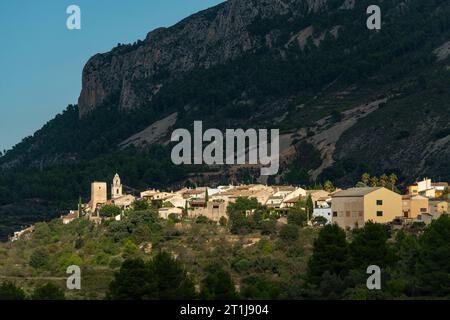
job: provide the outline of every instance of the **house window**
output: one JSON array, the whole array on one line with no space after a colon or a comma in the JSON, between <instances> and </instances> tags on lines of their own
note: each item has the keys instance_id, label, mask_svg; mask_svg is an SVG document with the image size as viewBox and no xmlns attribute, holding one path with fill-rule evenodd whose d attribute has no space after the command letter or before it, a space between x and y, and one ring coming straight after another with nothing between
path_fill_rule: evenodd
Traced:
<instances>
[{"instance_id":1,"label":"house window","mask_svg":"<svg viewBox=\"0 0 450 320\"><path fill-rule=\"evenodd\" d=\"M427 209L426 208L422 208L421 207L420 212L425 213L427 212Z\"/></svg>"},{"instance_id":2,"label":"house window","mask_svg":"<svg viewBox=\"0 0 450 320\"><path fill-rule=\"evenodd\" d=\"M333 212L333 217L337 217L338 216L338 212L336 211Z\"/></svg>"},{"instance_id":3,"label":"house window","mask_svg":"<svg viewBox=\"0 0 450 320\"><path fill-rule=\"evenodd\" d=\"M383 205L383 200L378 200L377 199L376 204L379 206Z\"/></svg>"},{"instance_id":4,"label":"house window","mask_svg":"<svg viewBox=\"0 0 450 320\"><path fill-rule=\"evenodd\" d=\"M359 217L361 217L362 218L364 214L362 213L364 212L359 212Z\"/></svg>"},{"instance_id":5,"label":"house window","mask_svg":"<svg viewBox=\"0 0 450 320\"><path fill-rule=\"evenodd\" d=\"M346 217L350 217L351 214L350 211L346 211Z\"/></svg>"},{"instance_id":6,"label":"house window","mask_svg":"<svg viewBox=\"0 0 450 320\"><path fill-rule=\"evenodd\" d=\"M382 217L383 215L383 211L377 211L377 215L378 217Z\"/></svg>"}]
</instances>

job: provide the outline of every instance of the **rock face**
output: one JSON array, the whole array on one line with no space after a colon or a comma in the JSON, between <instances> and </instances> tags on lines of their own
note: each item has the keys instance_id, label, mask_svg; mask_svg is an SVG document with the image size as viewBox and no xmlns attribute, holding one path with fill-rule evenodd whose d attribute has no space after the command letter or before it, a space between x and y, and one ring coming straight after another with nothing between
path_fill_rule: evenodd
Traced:
<instances>
[{"instance_id":1,"label":"rock face","mask_svg":"<svg viewBox=\"0 0 450 320\"><path fill-rule=\"evenodd\" d=\"M84 116L111 96L119 97L119 104L121 108L133 108L146 103L159 88L161 84L157 77L164 73L171 79L197 68L207 68L213 65L238 57L244 53L261 47L267 41L272 40L252 36L249 28L256 19L262 19L289 14L290 18L304 14L318 11L326 6L326 0L229 0L228 2L198 13L180 22L172 27L156 29L148 34L145 40L131 45L118 46L110 52L93 56L88 62L83 70L82 83L82 90L78 101L80 117Z\"/></svg>"}]
</instances>

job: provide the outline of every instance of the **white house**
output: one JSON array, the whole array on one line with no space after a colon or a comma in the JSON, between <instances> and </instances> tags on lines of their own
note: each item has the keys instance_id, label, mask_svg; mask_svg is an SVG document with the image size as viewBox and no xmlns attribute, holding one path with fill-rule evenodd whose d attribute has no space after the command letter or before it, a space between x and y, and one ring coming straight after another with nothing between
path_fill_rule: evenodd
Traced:
<instances>
[{"instance_id":1,"label":"white house","mask_svg":"<svg viewBox=\"0 0 450 320\"><path fill-rule=\"evenodd\" d=\"M162 208L158 210L159 216L163 219L168 219L169 217L169 215L174 214L180 217L182 216L183 210L180 208Z\"/></svg>"},{"instance_id":2,"label":"white house","mask_svg":"<svg viewBox=\"0 0 450 320\"><path fill-rule=\"evenodd\" d=\"M75 210L71 210L68 215L62 216L61 217L62 221L64 225L66 225L70 223L76 219L80 217L79 214L78 210L74 211Z\"/></svg>"},{"instance_id":3,"label":"white house","mask_svg":"<svg viewBox=\"0 0 450 320\"><path fill-rule=\"evenodd\" d=\"M323 197L316 200L315 205L313 213L313 218L318 217L323 217L327 220L327 224L331 224L332 222L332 216L331 201L331 197Z\"/></svg>"},{"instance_id":4,"label":"white house","mask_svg":"<svg viewBox=\"0 0 450 320\"><path fill-rule=\"evenodd\" d=\"M174 207L183 208L185 207L187 201L182 195L178 194L173 194L175 195L171 197L164 201L171 203Z\"/></svg>"}]
</instances>

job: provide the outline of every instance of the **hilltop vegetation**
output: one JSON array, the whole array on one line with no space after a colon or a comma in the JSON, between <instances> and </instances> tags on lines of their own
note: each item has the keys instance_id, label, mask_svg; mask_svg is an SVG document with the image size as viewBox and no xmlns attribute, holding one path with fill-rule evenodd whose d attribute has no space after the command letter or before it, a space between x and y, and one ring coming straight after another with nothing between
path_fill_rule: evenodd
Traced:
<instances>
[{"instance_id":1,"label":"hilltop vegetation","mask_svg":"<svg viewBox=\"0 0 450 320\"><path fill-rule=\"evenodd\" d=\"M70 265L80 265L83 271L82 291L66 291L67 298L105 298L115 271L118 271L123 262L128 259L148 261L161 250L170 253L186 268L193 283L198 284L207 276L209 267L216 263L224 267L232 276L235 283L239 279L251 286L251 278L270 283L288 283L291 274L296 270L306 270L306 254L315 235L314 230L303 230L297 240L291 243L303 247L299 252L291 246L293 251L288 258L286 254L286 243L277 237L275 224L272 224L271 235L263 236L255 229L248 229L238 235L231 234L228 228L212 224L206 219L199 219L192 221L184 220L177 224L172 220L159 220L154 209L144 211L128 212L126 220L119 222L106 220L101 226L96 226L86 220L78 220L64 226L60 220L54 220L49 223L39 223L30 238L2 245L1 250L0 274L8 279L17 280L17 284L25 287L27 292L31 292L34 285L47 283L46 277L65 277L66 268ZM66 283L63 279L55 282L61 286Z\"/></svg>"},{"instance_id":2,"label":"hilltop vegetation","mask_svg":"<svg viewBox=\"0 0 450 320\"><path fill-rule=\"evenodd\" d=\"M61 297L60 292L68 299L170 299L182 298L227 299L237 297L245 299L373 299L446 298L450 297L450 250L448 240L450 236L450 217L444 215L427 227L416 223L407 229L394 232L384 225L368 223L363 229L347 232L335 225L319 228L305 227L303 220L294 217L305 212L293 208L287 224L277 224L278 215L269 215L267 209L242 198L237 205L230 207L230 218L226 226L220 226L205 219L175 221L158 219L155 209L140 211L130 210L123 221L106 220L99 226L81 218L65 226L60 220L37 224L34 233L18 241L0 245L0 296L18 299L26 297ZM79 265L82 270L82 290L65 290L66 270L69 265ZM382 290L369 291L366 286L366 268L371 265L378 265L382 271ZM250 208L255 209L255 214L248 217L241 215Z\"/></svg>"}]
</instances>

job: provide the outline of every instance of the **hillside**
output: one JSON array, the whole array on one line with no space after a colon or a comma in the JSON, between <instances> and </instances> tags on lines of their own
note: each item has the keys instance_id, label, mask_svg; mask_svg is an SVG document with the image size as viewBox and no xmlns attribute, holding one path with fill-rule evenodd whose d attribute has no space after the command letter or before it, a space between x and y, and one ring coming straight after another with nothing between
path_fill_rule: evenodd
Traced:
<instances>
[{"instance_id":1,"label":"hillside","mask_svg":"<svg viewBox=\"0 0 450 320\"><path fill-rule=\"evenodd\" d=\"M436 177L440 180L450 180L450 120L450 74L448 44L450 40L450 3L443 0L378 1L326 0L231 0L218 6L198 13L169 28L158 29L149 33L146 39L93 56L83 70L83 85L78 105L69 107L32 136L25 139L0 158L0 237L25 224L58 214L74 205L80 196L86 199L90 180L111 180L108 173L119 171L130 180L125 183L132 188L156 187L165 188L183 184L189 179L197 183L242 182L258 178L252 168L175 167L170 161L170 145L166 144L173 128L191 128L194 120L203 120L205 128L280 128L284 145L282 149L282 167L276 181L304 185L328 179L343 187L351 185L364 171L377 175L394 172L405 182L424 176ZM382 7L382 29L378 32L366 29L366 8L374 3ZM44 207L29 206L27 216L23 214L24 199L40 202Z\"/></svg>"},{"instance_id":2,"label":"hillside","mask_svg":"<svg viewBox=\"0 0 450 320\"><path fill-rule=\"evenodd\" d=\"M278 237L274 226L262 234L257 229L241 234L231 234L228 228L211 224L185 220L176 223L172 220L165 221L157 218L152 211L144 212L129 212L127 220L119 222L108 221L99 227L86 220L78 220L64 226L59 219L47 223L38 223L33 233L16 242L0 245L0 281L10 281L30 292L36 287L51 282L63 288L68 299L103 299L108 291L110 283L124 260L141 258L147 261L161 250L172 253L183 264L195 283L199 284L207 274L208 266L218 263L230 272L236 284L245 288L255 286L260 282L274 287L263 289L269 292L261 292L260 298L272 291L275 299L281 297L281 292L278 287L287 285L295 274L306 273L306 266L317 230L302 230L301 234L287 248L285 241ZM65 289L66 271L67 267L74 264L82 267L82 290L69 291Z\"/></svg>"},{"instance_id":3,"label":"hillside","mask_svg":"<svg viewBox=\"0 0 450 320\"><path fill-rule=\"evenodd\" d=\"M229 221L218 225L201 216L192 220L185 217L162 220L154 208L127 210L121 221L106 219L99 225L81 217L64 226L61 219L36 224L34 231L13 242L0 244L0 300L11 296L6 283L24 291L23 295L34 297L37 289L50 284L67 299L159 299L163 296L169 299L181 299L180 276L192 285L191 299L217 299L217 294L223 294L225 289L236 293L239 298L252 300L279 299L343 299L347 300L388 299L444 299L449 297L449 252L450 218L445 214L429 225L415 223L399 231L384 225L368 222L359 230L345 231L336 225L305 227L306 213L300 206L291 208L283 223L277 214L251 200L241 198L228 207ZM369 291L367 287L367 266L374 264L382 268L382 290ZM81 290L69 290L65 287L67 267L73 265L81 267ZM169 257L160 263L168 264L152 277L141 276L146 263L154 262L162 251ZM253 215L246 216L245 211L255 207L254 202L258 206ZM158 292L146 285L160 281ZM168 287L168 280L174 285ZM200 295L194 293L194 286ZM110 284L114 281L114 291ZM42 297L48 299L48 293Z\"/></svg>"}]
</instances>

